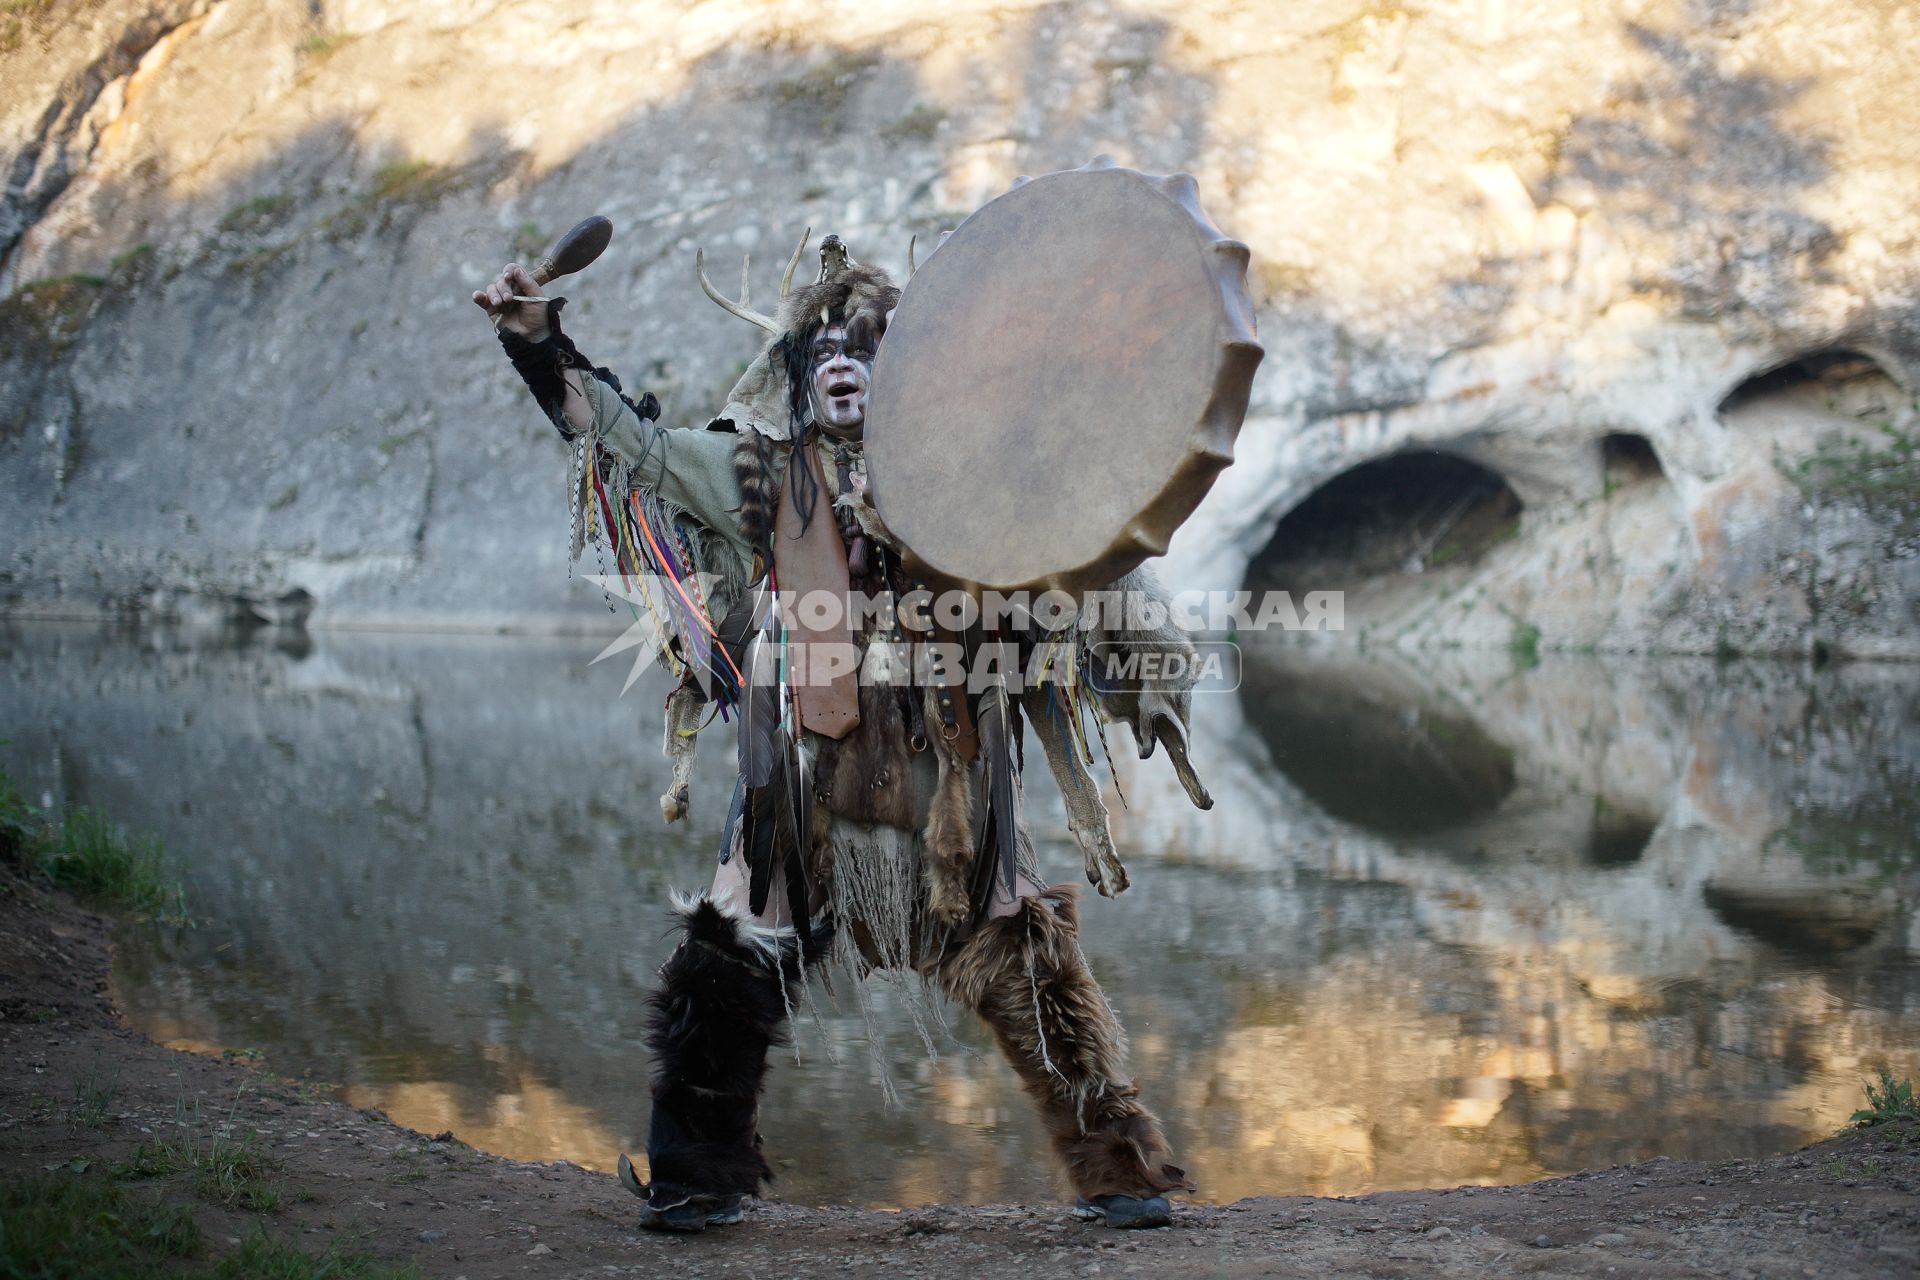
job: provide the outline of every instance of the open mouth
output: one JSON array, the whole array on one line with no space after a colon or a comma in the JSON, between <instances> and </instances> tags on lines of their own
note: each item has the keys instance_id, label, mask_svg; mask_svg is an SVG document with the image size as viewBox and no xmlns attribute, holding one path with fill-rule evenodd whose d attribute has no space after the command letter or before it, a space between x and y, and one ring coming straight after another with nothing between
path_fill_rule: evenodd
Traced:
<instances>
[{"instance_id":1,"label":"open mouth","mask_svg":"<svg viewBox=\"0 0 1920 1280\"><path fill-rule=\"evenodd\" d=\"M848 397L857 394L858 386L856 382L850 379L841 379L828 384L827 393L829 397L838 399Z\"/></svg>"}]
</instances>

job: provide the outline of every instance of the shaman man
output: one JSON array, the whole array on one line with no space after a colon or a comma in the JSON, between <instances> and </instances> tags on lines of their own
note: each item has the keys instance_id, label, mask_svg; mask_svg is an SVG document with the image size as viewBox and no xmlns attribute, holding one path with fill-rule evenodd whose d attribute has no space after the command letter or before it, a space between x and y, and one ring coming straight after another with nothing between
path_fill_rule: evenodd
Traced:
<instances>
[{"instance_id":1,"label":"shaman man","mask_svg":"<svg viewBox=\"0 0 1920 1280\"><path fill-rule=\"evenodd\" d=\"M1030 725L1066 795L1071 825L1103 894L1125 888L1098 790L1084 767L1082 713L1127 721L1143 745L1185 733L1186 697L1073 687L1018 692L849 677L810 687L764 675L788 624L767 598L819 590L908 593L918 587L868 501L863 443L870 373L900 291L884 272L852 261L836 237L827 238L816 282L792 289L796 250L775 317L708 294L764 331L766 342L707 431L661 429L653 397L632 400L560 330L561 299L544 299L529 273L514 264L471 298L498 321L501 343L544 413L576 451L576 551L591 529L603 532L623 571L658 584L672 633L662 656L685 674L667 706L667 752L675 761L675 786L661 802L668 820L684 815L693 731L716 703L739 723L739 771L711 889L674 907L682 938L658 975L645 1034L654 1067L645 1182L621 1156L622 1180L645 1201L644 1226L691 1232L741 1219L741 1203L771 1177L756 1127L766 1062L809 966L833 956L855 969L913 970L983 1019L1034 1101L1077 1196L1075 1213L1117 1227L1166 1225L1168 1191L1191 1188L1128 1073L1124 1034L1081 954L1075 889L1042 886L1021 814L1020 739ZM864 652L877 639L899 640L899 620L862 618L842 636ZM1113 635L1042 636L1030 627L1010 638L1022 645L1125 640ZM1125 586L1149 590L1150 579L1131 574Z\"/></svg>"}]
</instances>

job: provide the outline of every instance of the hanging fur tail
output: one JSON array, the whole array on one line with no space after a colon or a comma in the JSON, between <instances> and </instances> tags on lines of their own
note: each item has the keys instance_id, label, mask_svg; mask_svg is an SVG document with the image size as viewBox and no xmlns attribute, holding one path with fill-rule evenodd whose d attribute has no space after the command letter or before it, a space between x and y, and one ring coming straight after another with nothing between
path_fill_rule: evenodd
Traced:
<instances>
[{"instance_id":1,"label":"hanging fur tail","mask_svg":"<svg viewBox=\"0 0 1920 1280\"><path fill-rule=\"evenodd\" d=\"M1138 1091L1127 1075L1125 1035L1079 951L1075 889L1059 885L1021 903L1014 914L989 922L943 963L937 975L946 994L973 1009L985 1021L1041 1113L1053 1145L1078 1195L1090 1199L1105 1195L1147 1197L1193 1186L1172 1159L1157 1119L1138 1099Z\"/></svg>"},{"instance_id":2,"label":"hanging fur tail","mask_svg":"<svg viewBox=\"0 0 1920 1280\"><path fill-rule=\"evenodd\" d=\"M819 956L830 939L830 928L815 927L812 946L804 946L793 931L761 929L736 918L705 896L676 902L675 913L683 938L660 971L660 985L650 996L645 1039L653 1058L652 1109L647 1144L651 1183L623 1174L623 1179L658 1211L695 1200L754 1194L773 1174L762 1154L757 1127L758 1100L771 1046L782 1041L788 1013L787 989L799 985L804 967Z\"/></svg>"},{"instance_id":3,"label":"hanging fur tail","mask_svg":"<svg viewBox=\"0 0 1920 1280\"><path fill-rule=\"evenodd\" d=\"M936 925L955 930L965 924L972 912L969 877L974 862L975 824L973 805L973 774L956 741L937 731L928 735L938 764L937 780L924 834L924 855L929 891L928 909ZM922 694L928 724L939 725L939 710L934 686L928 685Z\"/></svg>"},{"instance_id":4,"label":"hanging fur tail","mask_svg":"<svg viewBox=\"0 0 1920 1280\"><path fill-rule=\"evenodd\" d=\"M765 436L756 431L747 430L740 433L734 447L733 462L735 478L741 497L738 518L742 537L764 563L770 563L769 545L778 497L769 444Z\"/></svg>"}]
</instances>

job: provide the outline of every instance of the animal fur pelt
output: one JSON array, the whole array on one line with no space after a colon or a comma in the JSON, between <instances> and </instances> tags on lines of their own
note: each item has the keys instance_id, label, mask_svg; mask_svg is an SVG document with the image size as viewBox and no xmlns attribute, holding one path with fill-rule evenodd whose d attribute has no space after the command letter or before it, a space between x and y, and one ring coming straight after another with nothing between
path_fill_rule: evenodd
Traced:
<instances>
[{"instance_id":1,"label":"animal fur pelt","mask_svg":"<svg viewBox=\"0 0 1920 1280\"><path fill-rule=\"evenodd\" d=\"M671 764L671 780L668 790L660 798L663 819L668 823L687 817L690 809L690 783L701 721L706 713L707 699L698 684L688 681L679 685L670 693L666 702L664 720L664 753Z\"/></svg>"},{"instance_id":2,"label":"animal fur pelt","mask_svg":"<svg viewBox=\"0 0 1920 1280\"><path fill-rule=\"evenodd\" d=\"M925 831L924 857L929 889L929 912L936 926L957 929L972 915L969 884L975 844L972 772L956 741L951 741L936 727L940 725L937 686L928 685L918 693L924 698L927 723L935 728L927 736L934 749L939 773Z\"/></svg>"},{"instance_id":3,"label":"animal fur pelt","mask_svg":"<svg viewBox=\"0 0 1920 1280\"><path fill-rule=\"evenodd\" d=\"M1050 684L1029 689L1021 701L1063 798L1069 831L1082 853L1087 878L1103 896L1113 897L1129 886L1128 874L1119 858L1112 832L1109 814L1099 786L1080 755L1068 720L1081 714L1072 693Z\"/></svg>"},{"instance_id":4,"label":"animal fur pelt","mask_svg":"<svg viewBox=\"0 0 1920 1280\"><path fill-rule=\"evenodd\" d=\"M819 508L821 497L812 467L792 464L794 446L785 439L774 439L749 428L738 433L732 456L735 483L741 499L736 511L742 537L752 545L757 560L756 573L772 564L771 545L781 502L795 502L803 529Z\"/></svg>"},{"instance_id":5,"label":"animal fur pelt","mask_svg":"<svg viewBox=\"0 0 1920 1280\"><path fill-rule=\"evenodd\" d=\"M1169 596L1152 572L1143 566L1114 581L1106 590L1130 599L1149 599L1157 603L1164 621L1157 627L1130 626L1131 618L1101 616L1100 625L1087 633L1086 642L1112 651L1153 653L1182 659L1181 669L1193 670L1194 647L1187 633L1175 621ZM1188 718L1191 699L1191 686L1167 690L1164 679L1154 682L1165 699L1157 705L1143 702L1141 681L1109 681L1096 679L1095 687L1109 716L1127 724L1133 731L1143 759L1151 755L1156 735L1148 717L1153 709L1177 716L1183 728Z\"/></svg>"},{"instance_id":6,"label":"animal fur pelt","mask_svg":"<svg viewBox=\"0 0 1920 1280\"><path fill-rule=\"evenodd\" d=\"M1079 1196L1118 1194L1144 1197L1192 1187L1183 1170L1174 1165L1158 1122L1139 1100L1137 1088L1127 1076L1125 1037L1078 947L1077 900L1072 886L1056 886L1038 897L1024 900L1012 915L989 922L942 963L937 975L946 994L980 1014L1039 1108L1054 1148Z\"/></svg>"},{"instance_id":7,"label":"animal fur pelt","mask_svg":"<svg viewBox=\"0 0 1920 1280\"><path fill-rule=\"evenodd\" d=\"M875 343L883 335L886 315L899 304L900 290L884 270L873 266L851 263L827 279L794 290L784 301L777 319L791 338L800 339L825 314L830 322L845 324L853 341L863 336ZM856 327L874 326L865 334L856 332Z\"/></svg>"},{"instance_id":8,"label":"animal fur pelt","mask_svg":"<svg viewBox=\"0 0 1920 1280\"><path fill-rule=\"evenodd\" d=\"M897 540L881 519L876 509L871 503L869 491L863 486L835 497L834 504L836 511L844 511L851 515L858 529L879 544L897 551L900 547Z\"/></svg>"},{"instance_id":9,"label":"animal fur pelt","mask_svg":"<svg viewBox=\"0 0 1920 1280\"><path fill-rule=\"evenodd\" d=\"M827 924L816 925L810 946L792 932L760 929L736 919L709 898L677 902L675 912L683 938L660 971L660 985L650 996L645 1038L653 1059L652 1112L647 1143L651 1180L648 1196L656 1208L683 1202L691 1195L753 1194L774 1176L763 1156L757 1130L757 1104L771 1046L783 1040L787 1009L782 987L799 982L804 965L822 954L830 939Z\"/></svg>"},{"instance_id":10,"label":"animal fur pelt","mask_svg":"<svg viewBox=\"0 0 1920 1280\"><path fill-rule=\"evenodd\" d=\"M1191 802L1202 810L1211 808L1213 801L1189 760L1192 679L1174 689L1161 680L1146 688L1139 681L1103 681L1096 665L1091 681L1107 715L1130 726L1142 760L1150 758L1159 744L1166 744L1169 760ZM1194 644L1174 621L1167 594L1152 572L1143 566L1115 581L1108 589L1130 596L1157 600L1164 621L1157 627L1133 627L1127 621L1102 618L1100 626L1085 633L1083 642L1105 656L1136 652L1178 657L1184 670L1196 671Z\"/></svg>"},{"instance_id":11,"label":"animal fur pelt","mask_svg":"<svg viewBox=\"0 0 1920 1280\"><path fill-rule=\"evenodd\" d=\"M918 821L907 730L896 688L864 684L859 689L860 724L841 739L818 738L812 779L814 793L832 814L862 822L912 829Z\"/></svg>"},{"instance_id":12,"label":"animal fur pelt","mask_svg":"<svg viewBox=\"0 0 1920 1280\"><path fill-rule=\"evenodd\" d=\"M771 563L770 542L775 512L779 498L778 466L773 451L777 448L784 454L788 446L774 443L758 431L740 430L733 449L733 464L735 479L741 498L737 513L741 534L763 565Z\"/></svg>"}]
</instances>

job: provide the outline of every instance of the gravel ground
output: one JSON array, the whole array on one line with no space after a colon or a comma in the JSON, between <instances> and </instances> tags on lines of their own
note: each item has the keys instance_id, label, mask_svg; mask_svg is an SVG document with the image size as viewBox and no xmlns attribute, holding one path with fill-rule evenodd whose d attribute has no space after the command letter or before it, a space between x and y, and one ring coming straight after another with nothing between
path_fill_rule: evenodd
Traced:
<instances>
[{"instance_id":1,"label":"gravel ground","mask_svg":"<svg viewBox=\"0 0 1920 1280\"><path fill-rule=\"evenodd\" d=\"M245 1065L160 1048L123 1025L106 995L110 924L15 878L3 878L0 900L0 1176L112 1178L111 1165L154 1136L180 1135L183 1121L204 1141L223 1123L278 1159L279 1207L261 1215L208 1203L183 1175L130 1184L141 1194L191 1204L215 1256L258 1228L314 1251L330 1243L448 1277L624 1274L761 1277L810 1271L840 1275L945 1278L1012 1273L1033 1276L1550 1276L1883 1277L1920 1275L1920 1128L1887 1124L1766 1160L1705 1165L1664 1159L1517 1186L1386 1193L1341 1199L1256 1198L1229 1205L1181 1204L1171 1229L1123 1234L1073 1222L1059 1206L931 1206L898 1212L755 1202L742 1225L690 1238L638 1232L634 1202L612 1178L570 1165L516 1163L411 1131Z\"/></svg>"}]
</instances>

